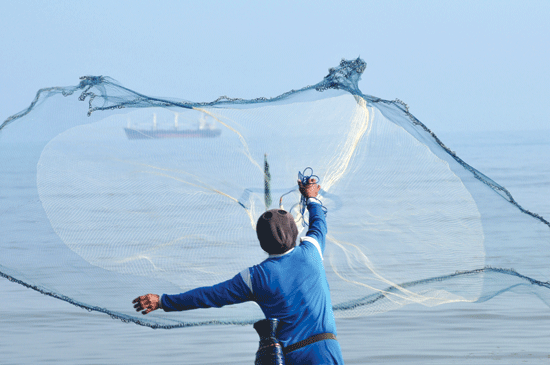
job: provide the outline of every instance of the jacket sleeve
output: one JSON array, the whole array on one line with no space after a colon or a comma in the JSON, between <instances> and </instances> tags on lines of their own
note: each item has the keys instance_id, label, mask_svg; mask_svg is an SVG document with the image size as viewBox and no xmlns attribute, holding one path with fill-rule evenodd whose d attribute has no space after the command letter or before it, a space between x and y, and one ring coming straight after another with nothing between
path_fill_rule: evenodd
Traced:
<instances>
[{"instance_id":1,"label":"jacket sleeve","mask_svg":"<svg viewBox=\"0 0 550 365\"><path fill-rule=\"evenodd\" d=\"M208 287L202 287L191 290L184 293L172 295L164 294L161 297L161 306L164 311L182 311L199 308L220 307L231 304L240 303L253 300L251 291L242 278L241 274L238 274L230 280Z\"/></svg>"},{"instance_id":2,"label":"jacket sleeve","mask_svg":"<svg viewBox=\"0 0 550 365\"><path fill-rule=\"evenodd\" d=\"M307 206L309 213L309 227L304 241L309 241L313 243L313 244L317 243L322 254L324 253L325 247L325 239L327 232L326 218L321 203L316 199L310 198L307 202ZM316 242L312 242L311 239L313 239ZM307 239L308 236L310 239Z\"/></svg>"}]
</instances>

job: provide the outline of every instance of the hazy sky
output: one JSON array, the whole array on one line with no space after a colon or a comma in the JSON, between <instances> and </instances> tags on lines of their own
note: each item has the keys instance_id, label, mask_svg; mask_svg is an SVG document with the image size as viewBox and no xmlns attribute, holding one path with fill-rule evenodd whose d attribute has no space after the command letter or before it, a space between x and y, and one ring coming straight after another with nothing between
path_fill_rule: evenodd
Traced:
<instances>
[{"instance_id":1,"label":"hazy sky","mask_svg":"<svg viewBox=\"0 0 550 365\"><path fill-rule=\"evenodd\" d=\"M547 172L540 172L550 129L550 0L530 1L435 0L371 1L238 1L195 1L41 0L0 0L0 122L29 105L39 88L76 85L81 75L103 75L112 77L125 86L145 95L175 97L196 101L211 101L222 95L245 98L268 97L318 82L343 58L362 57L368 64L359 87L364 93L391 100L399 98L408 104L411 112L463 158L509 189L519 203L534 202L523 205L549 219ZM15 351L29 347L28 333L39 339L35 350L56 357L60 348L78 356L93 343L106 344L106 355L131 341L137 354L145 352L137 346L142 332L128 331L127 342L119 341L126 328L112 320L115 336L105 336L101 326L90 327L80 309L0 279L0 292L8 294L18 305L5 301L0 303L3 313L16 324L16 330L6 332L9 338L15 338ZM513 130L517 131L542 130L535 135L544 142L526 147L511 146L504 154L489 146L498 144L501 133L487 133L463 146L448 142L461 131ZM527 156L523 169L514 173L505 168L514 154L520 158ZM59 333L70 340L59 345ZM518 134L522 138L532 138L532 133ZM167 346L162 349L179 349L180 345ZM47 312L45 321L35 319ZM47 325L52 319L62 324ZM200 340L215 333L210 330Z\"/></svg>"},{"instance_id":2,"label":"hazy sky","mask_svg":"<svg viewBox=\"0 0 550 365\"><path fill-rule=\"evenodd\" d=\"M340 59L361 56L368 64L360 85L362 92L387 99L399 98L408 104L412 113L435 132L470 130L529 130L550 128L550 118L547 111L550 87L550 1L276 1L18 1L0 0L0 21L2 28L0 39L0 121L28 106L38 89L43 87L76 85L82 75L105 75L113 77L125 86L147 95L175 97L196 101L210 101L221 95L248 98L271 96L318 82L327 74L328 68L338 65Z\"/></svg>"}]
</instances>

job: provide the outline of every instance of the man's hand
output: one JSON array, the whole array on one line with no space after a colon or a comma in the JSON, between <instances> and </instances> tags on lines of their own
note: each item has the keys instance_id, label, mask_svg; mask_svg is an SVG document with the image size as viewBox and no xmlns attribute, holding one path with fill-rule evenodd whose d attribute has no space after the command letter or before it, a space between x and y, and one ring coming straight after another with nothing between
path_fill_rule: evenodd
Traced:
<instances>
[{"instance_id":1,"label":"man's hand","mask_svg":"<svg viewBox=\"0 0 550 365\"><path fill-rule=\"evenodd\" d=\"M313 178L310 178L307 184L305 185L304 186L300 180L298 180L299 189L301 193L306 199L309 198L316 198L321 188L317 183L316 179L312 177Z\"/></svg>"},{"instance_id":2,"label":"man's hand","mask_svg":"<svg viewBox=\"0 0 550 365\"><path fill-rule=\"evenodd\" d=\"M159 296L155 294L147 294L134 299L132 303L135 303L134 307L137 312L142 311L143 316L144 315L159 308Z\"/></svg>"}]
</instances>

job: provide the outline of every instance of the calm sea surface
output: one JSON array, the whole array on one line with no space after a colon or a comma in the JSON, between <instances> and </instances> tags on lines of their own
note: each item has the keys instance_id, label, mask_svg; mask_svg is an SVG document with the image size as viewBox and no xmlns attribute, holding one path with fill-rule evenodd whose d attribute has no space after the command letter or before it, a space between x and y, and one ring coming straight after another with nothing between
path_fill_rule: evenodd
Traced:
<instances>
[{"instance_id":1,"label":"calm sea surface","mask_svg":"<svg viewBox=\"0 0 550 365\"><path fill-rule=\"evenodd\" d=\"M133 324L126 324L102 314L86 311L0 278L0 364L252 364L257 346L257 335L251 326L216 326L167 330L153 330ZM550 308L535 297L506 293L484 303L461 303L428 308L416 305L369 317L337 320L338 334L346 364L550 364ZM445 133L439 135L442 141L467 162L508 189L520 205L550 219L550 130L531 132ZM548 250L539 254L547 256L550 263L550 241ZM120 298L130 304L131 298Z\"/></svg>"}]
</instances>

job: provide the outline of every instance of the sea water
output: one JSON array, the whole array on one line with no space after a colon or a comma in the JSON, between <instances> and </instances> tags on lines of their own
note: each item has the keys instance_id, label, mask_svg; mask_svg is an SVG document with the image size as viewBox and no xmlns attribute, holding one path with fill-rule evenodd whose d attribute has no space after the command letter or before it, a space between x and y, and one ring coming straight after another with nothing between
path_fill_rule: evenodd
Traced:
<instances>
[{"instance_id":1,"label":"sea water","mask_svg":"<svg viewBox=\"0 0 550 365\"><path fill-rule=\"evenodd\" d=\"M156 330L115 320L103 314L86 311L0 278L0 364L252 364L259 339L251 326L211 326L165 330ZM367 317L337 320L338 336L347 364L550 364L550 308L535 296L522 296L509 292L482 303L458 303L430 308L412 304L401 309ZM508 189L522 206L549 219L550 213L550 130L527 132L481 132L443 133L438 134L442 141L468 163ZM550 241L547 251L532 254L547 256L550 263ZM119 298L130 306L132 298ZM550 278L537 278L547 282Z\"/></svg>"}]
</instances>

